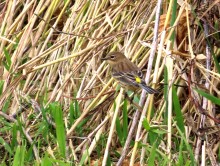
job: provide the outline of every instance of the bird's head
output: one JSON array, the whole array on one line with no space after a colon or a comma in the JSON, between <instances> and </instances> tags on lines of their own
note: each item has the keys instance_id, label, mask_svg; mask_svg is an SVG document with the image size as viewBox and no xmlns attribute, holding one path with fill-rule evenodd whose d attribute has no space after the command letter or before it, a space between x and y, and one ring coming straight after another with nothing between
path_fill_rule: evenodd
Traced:
<instances>
[{"instance_id":1,"label":"bird's head","mask_svg":"<svg viewBox=\"0 0 220 166\"><path fill-rule=\"evenodd\" d=\"M120 52L110 52L106 57L102 58L102 60L106 60L108 64L113 65L117 62L120 62L126 59L125 55Z\"/></svg>"}]
</instances>

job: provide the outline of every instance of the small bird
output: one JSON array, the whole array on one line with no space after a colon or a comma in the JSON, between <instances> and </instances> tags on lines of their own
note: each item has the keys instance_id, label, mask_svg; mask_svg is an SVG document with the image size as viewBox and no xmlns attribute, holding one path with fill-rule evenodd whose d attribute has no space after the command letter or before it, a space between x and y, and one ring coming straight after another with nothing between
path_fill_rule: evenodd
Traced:
<instances>
[{"instance_id":1,"label":"small bird","mask_svg":"<svg viewBox=\"0 0 220 166\"><path fill-rule=\"evenodd\" d=\"M102 58L102 60L106 60L108 64L112 67L112 76L117 80L118 80L122 87L128 90L136 91L139 87L140 88L144 89L147 93L152 94L158 93L160 92L146 85L145 81L143 79L143 74L141 70L133 63L128 59L127 59L125 55L120 52L111 52L104 58Z\"/></svg>"}]
</instances>

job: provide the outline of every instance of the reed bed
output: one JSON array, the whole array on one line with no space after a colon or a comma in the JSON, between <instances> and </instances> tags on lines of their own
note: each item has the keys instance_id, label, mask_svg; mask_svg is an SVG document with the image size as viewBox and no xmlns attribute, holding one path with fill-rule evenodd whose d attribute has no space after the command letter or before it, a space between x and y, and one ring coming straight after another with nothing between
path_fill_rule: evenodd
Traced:
<instances>
[{"instance_id":1,"label":"reed bed","mask_svg":"<svg viewBox=\"0 0 220 166\"><path fill-rule=\"evenodd\" d=\"M220 161L220 134L219 129L220 119L220 107L219 22L219 1L211 0L205 3L196 1L160 1L103 0L73 1L44 0L19 1L1 1L0 6L0 113L0 164L6 165L129 165L218 165ZM111 69L101 58L106 56L110 51L121 51L144 71L146 84L161 91L158 95L150 95L141 90L135 94L120 87L111 76Z\"/></svg>"}]
</instances>

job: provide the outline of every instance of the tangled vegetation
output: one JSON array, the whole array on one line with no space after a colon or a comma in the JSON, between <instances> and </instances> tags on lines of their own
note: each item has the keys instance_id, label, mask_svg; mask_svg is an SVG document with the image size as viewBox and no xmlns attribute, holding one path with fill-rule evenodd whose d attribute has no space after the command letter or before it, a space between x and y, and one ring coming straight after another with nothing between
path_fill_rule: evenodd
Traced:
<instances>
[{"instance_id":1,"label":"tangled vegetation","mask_svg":"<svg viewBox=\"0 0 220 166\"><path fill-rule=\"evenodd\" d=\"M179 1L173 0L167 1L133 0L91 0L61 1L55 0L11 1L5 0L0 3L0 115L0 165L118 165L218 165L220 161L220 134L219 130L220 118L220 59L219 42L220 4L218 0L211 0L205 3L201 1ZM111 76L111 69L101 58L111 51L120 51L141 68L145 75L145 81L149 86L161 90L159 94L149 95L142 91L135 93L123 90Z\"/></svg>"}]
</instances>

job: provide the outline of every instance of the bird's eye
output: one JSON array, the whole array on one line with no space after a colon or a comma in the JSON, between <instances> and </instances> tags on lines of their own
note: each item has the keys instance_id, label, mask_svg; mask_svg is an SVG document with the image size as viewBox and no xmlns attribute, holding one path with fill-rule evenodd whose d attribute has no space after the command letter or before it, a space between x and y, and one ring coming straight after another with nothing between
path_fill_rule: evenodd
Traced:
<instances>
[{"instance_id":1,"label":"bird's eye","mask_svg":"<svg viewBox=\"0 0 220 166\"><path fill-rule=\"evenodd\" d=\"M115 59L115 55L111 55L110 57L111 59Z\"/></svg>"}]
</instances>

